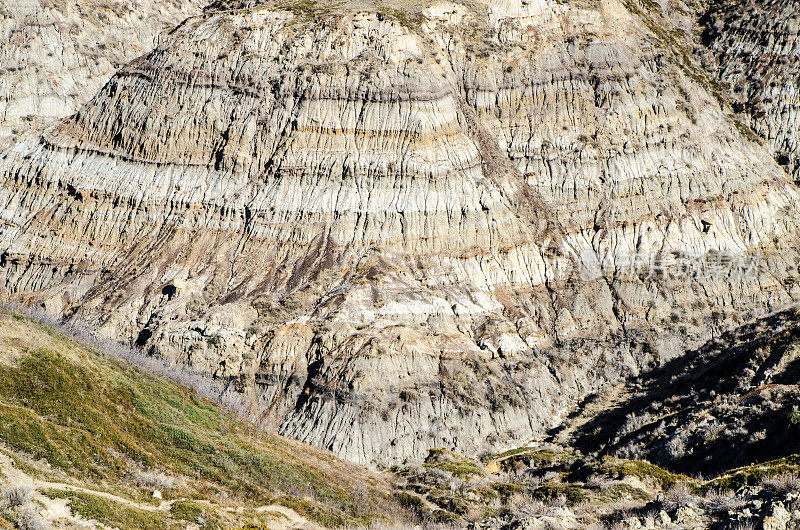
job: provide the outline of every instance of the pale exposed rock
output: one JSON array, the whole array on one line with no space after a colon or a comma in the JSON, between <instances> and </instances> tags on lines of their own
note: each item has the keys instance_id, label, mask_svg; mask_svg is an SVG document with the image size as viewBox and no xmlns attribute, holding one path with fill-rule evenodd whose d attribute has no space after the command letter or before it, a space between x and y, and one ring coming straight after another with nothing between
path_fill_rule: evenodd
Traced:
<instances>
[{"instance_id":1,"label":"pale exposed rock","mask_svg":"<svg viewBox=\"0 0 800 530\"><path fill-rule=\"evenodd\" d=\"M613 0L590 5L543 1L488 3L485 12L450 3L428 7L429 19L409 27L386 15L342 7L314 19L299 11L264 8L223 11L222 4L184 22L151 52L125 65L85 107L35 140L19 141L0 158L0 280L8 295L94 323L108 336L132 342L230 383L228 392L244 392L263 424L358 462L381 466L422 457L431 446L453 447L468 455L526 441L559 421L558 413L607 382L645 370L741 320L793 304L798 288L781 281L795 276L799 192L764 147L743 134L709 91L681 67L636 14ZM708 267L691 276L670 276L681 263ZM731 269L730 260L761 264L743 275ZM658 270L671 259L669 275Z\"/></svg>"},{"instance_id":2,"label":"pale exposed rock","mask_svg":"<svg viewBox=\"0 0 800 530\"><path fill-rule=\"evenodd\" d=\"M687 530L702 530L708 527L703 517L702 513L696 508L692 506L681 506L677 511L674 520L675 523L679 528Z\"/></svg>"},{"instance_id":3,"label":"pale exposed rock","mask_svg":"<svg viewBox=\"0 0 800 530\"><path fill-rule=\"evenodd\" d=\"M547 514L523 518L510 526L511 528L521 530L547 530L553 528L557 528L567 530L581 528L581 524L577 519L573 511L568 508L562 507L557 507L548 511Z\"/></svg>"},{"instance_id":4,"label":"pale exposed rock","mask_svg":"<svg viewBox=\"0 0 800 530\"><path fill-rule=\"evenodd\" d=\"M796 180L800 179L800 4L794 0L725 0L713 4L703 20L705 27L704 39L715 54L717 78L724 86L729 87L738 109L742 111L749 127L769 141L778 160Z\"/></svg>"},{"instance_id":5,"label":"pale exposed rock","mask_svg":"<svg viewBox=\"0 0 800 530\"><path fill-rule=\"evenodd\" d=\"M74 113L105 84L120 66L152 49L164 32L198 10L202 2L189 0L158 1L154 0L81 0L77 2L62 0L9 0L0 3L0 83L0 149L28 131L37 132L47 123Z\"/></svg>"},{"instance_id":6,"label":"pale exposed rock","mask_svg":"<svg viewBox=\"0 0 800 530\"><path fill-rule=\"evenodd\" d=\"M762 524L763 530L785 530L792 517L781 502L777 502L771 506L771 514L765 517Z\"/></svg>"}]
</instances>

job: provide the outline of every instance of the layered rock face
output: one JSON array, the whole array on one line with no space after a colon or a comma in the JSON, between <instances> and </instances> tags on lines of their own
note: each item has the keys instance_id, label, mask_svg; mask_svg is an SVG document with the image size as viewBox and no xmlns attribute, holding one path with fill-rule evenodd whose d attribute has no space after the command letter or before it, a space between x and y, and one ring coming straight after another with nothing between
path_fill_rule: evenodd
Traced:
<instances>
[{"instance_id":1,"label":"layered rock face","mask_svg":"<svg viewBox=\"0 0 800 530\"><path fill-rule=\"evenodd\" d=\"M732 92L736 108L744 113L751 128L768 140L774 149L776 158L796 180L800 179L800 83L800 5L793 0L743 1L726 0L714 4L702 20L704 27L703 39L716 56L715 72L718 80Z\"/></svg>"},{"instance_id":2,"label":"layered rock face","mask_svg":"<svg viewBox=\"0 0 800 530\"><path fill-rule=\"evenodd\" d=\"M53 120L73 114L104 85L117 69L129 61L151 50L161 34L191 15L199 13L200 3L189 0L154 1L150 0L125 1L121 0L82 0L76 3L63 0L4 0L0 5L0 95L0 149L29 131L37 132Z\"/></svg>"},{"instance_id":3,"label":"layered rock face","mask_svg":"<svg viewBox=\"0 0 800 530\"><path fill-rule=\"evenodd\" d=\"M640 7L608 0L592 5L543 1L434 5L424 10L352 6L216 4L170 33L152 52L125 65L81 111L34 139L18 142L1 157L0 279L8 296L91 322L107 334L231 383L228 392L245 393L263 425L362 463L380 466L423 457L431 446L451 447L470 454L523 442L546 431L574 401L612 380L641 372L752 316L789 306L796 298L797 190L764 147L723 110L703 74L663 37Z\"/></svg>"}]
</instances>

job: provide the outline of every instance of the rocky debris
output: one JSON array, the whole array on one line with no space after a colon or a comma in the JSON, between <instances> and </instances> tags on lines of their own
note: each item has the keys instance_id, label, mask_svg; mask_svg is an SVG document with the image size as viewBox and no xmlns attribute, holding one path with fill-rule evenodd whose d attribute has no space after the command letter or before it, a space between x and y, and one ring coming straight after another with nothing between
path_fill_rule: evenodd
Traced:
<instances>
[{"instance_id":1,"label":"rocky debris","mask_svg":"<svg viewBox=\"0 0 800 530\"><path fill-rule=\"evenodd\" d=\"M6 296L45 308L225 382L230 393L244 394L262 425L358 462L382 466L420 460L429 447L447 447L472 455L520 444L547 431L576 400L613 382L641 373L744 321L792 305L798 296L796 242L800 193L765 148L746 134L672 42L639 3L541 1L471 6L443 3L420 10L399 6L220 3L174 28L152 51L128 63L79 111L34 139L23 140L0 155L0 281Z\"/></svg>"},{"instance_id":2,"label":"rocky debris","mask_svg":"<svg viewBox=\"0 0 800 530\"><path fill-rule=\"evenodd\" d=\"M579 528L583 527L577 520L573 511L565 507L555 507L543 515L527 517L513 522L507 526L507 528L517 530L547 530L553 528L558 528L566 530Z\"/></svg>"},{"instance_id":3,"label":"rocky debris","mask_svg":"<svg viewBox=\"0 0 800 530\"><path fill-rule=\"evenodd\" d=\"M28 131L39 132L49 123L72 114L97 93L122 65L152 49L160 39L160 35L187 17L197 12L201 2L189 0L154 1L150 0L125 1L121 0L83 0L76 2L61 0L13 0L0 5L0 100L0 150L22 137Z\"/></svg>"},{"instance_id":4,"label":"rocky debris","mask_svg":"<svg viewBox=\"0 0 800 530\"><path fill-rule=\"evenodd\" d=\"M792 519L791 514L789 513L781 502L776 502L769 507L769 514L762 520L762 528L765 530L785 530ZM800 520L796 520L796 524L800 523Z\"/></svg>"}]
</instances>

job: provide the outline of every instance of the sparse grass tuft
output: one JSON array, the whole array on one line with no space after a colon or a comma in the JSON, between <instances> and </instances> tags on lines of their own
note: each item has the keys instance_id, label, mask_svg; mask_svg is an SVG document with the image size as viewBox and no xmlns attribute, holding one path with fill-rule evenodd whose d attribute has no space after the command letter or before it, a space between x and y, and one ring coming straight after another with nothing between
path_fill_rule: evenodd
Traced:
<instances>
[{"instance_id":1,"label":"sparse grass tuft","mask_svg":"<svg viewBox=\"0 0 800 530\"><path fill-rule=\"evenodd\" d=\"M794 472L790 474L785 474L767 478L762 481L763 486L779 493L800 492L800 476Z\"/></svg>"}]
</instances>

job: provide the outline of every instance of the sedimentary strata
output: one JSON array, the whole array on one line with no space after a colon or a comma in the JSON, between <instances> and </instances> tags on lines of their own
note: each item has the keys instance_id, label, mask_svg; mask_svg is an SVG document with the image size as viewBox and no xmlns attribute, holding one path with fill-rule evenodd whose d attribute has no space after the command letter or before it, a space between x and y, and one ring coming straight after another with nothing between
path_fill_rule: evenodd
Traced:
<instances>
[{"instance_id":1,"label":"sedimentary strata","mask_svg":"<svg viewBox=\"0 0 800 530\"><path fill-rule=\"evenodd\" d=\"M244 392L264 425L362 463L382 465L421 458L431 446L447 446L468 454L518 444L546 431L575 400L613 380L648 369L751 317L786 307L795 301L798 190L764 145L717 98L705 73L644 19L642 9L610 0L595 3L544 1L437 5L418 10L411 7L217 4L171 31L153 51L128 63L79 111L39 136L13 145L0 158L0 280L7 296L90 322L105 333L229 382L229 392Z\"/></svg>"}]
</instances>

